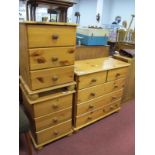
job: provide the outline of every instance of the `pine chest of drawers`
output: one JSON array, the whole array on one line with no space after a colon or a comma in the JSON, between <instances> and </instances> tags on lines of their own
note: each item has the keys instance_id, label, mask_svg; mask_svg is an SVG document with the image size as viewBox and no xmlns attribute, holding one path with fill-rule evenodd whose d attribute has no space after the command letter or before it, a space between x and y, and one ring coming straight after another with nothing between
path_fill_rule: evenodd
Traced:
<instances>
[{"instance_id":1,"label":"pine chest of drawers","mask_svg":"<svg viewBox=\"0 0 155 155\"><path fill-rule=\"evenodd\" d=\"M46 144L62 137L68 134L72 133L72 103L75 84L74 77L74 66L75 54L76 32L76 25L72 24L62 23L47 23L29 22L20 23L20 86L22 91L23 99L23 104L30 120L31 126L31 137L36 148L42 147Z\"/></svg>"},{"instance_id":2,"label":"pine chest of drawers","mask_svg":"<svg viewBox=\"0 0 155 155\"><path fill-rule=\"evenodd\" d=\"M75 64L75 79L77 83L76 93L74 97L74 126L75 130L77 130L94 122L117 111L119 111L121 105L121 101L123 93L123 88L125 84L125 80L127 76L129 64L122 61L117 60L110 57L104 57L106 58L101 58L84 60L76 61Z\"/></svg>"}]
</instances>

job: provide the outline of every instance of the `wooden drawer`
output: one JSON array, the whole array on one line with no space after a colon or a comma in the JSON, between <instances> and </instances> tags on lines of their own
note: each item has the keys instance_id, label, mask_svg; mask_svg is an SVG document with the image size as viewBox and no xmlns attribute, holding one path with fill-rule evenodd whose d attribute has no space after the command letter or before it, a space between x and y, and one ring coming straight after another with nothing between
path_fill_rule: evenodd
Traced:
<instances>
[{"instance_id":1,"label":"wooden drawer","mask_svg":"<svg viewBox=\"0 0 155 155\"><path fill-rule=\"evenodd\" d=\"M126 78L128 71L128 67L122 67L124 68L115 69L108 71L107 80L107 81L111 81L116 80L120 78Z\"/></svg>"},{"instance_id":2,"label":"wooden drawer","mask_svg":"<svg viewBox=\"0 0 155 155\"><path fill-rule=\"evenodd\" d=\"M121 78L119 79L114 81L108 82L107 81L104 85L104 92L105 94L108 93L119 90L120 89L124 87L125 83L125 78Z\"/></svg>"},{"instance_id":3,"label":"wooden drawer","mask_svg":"<svg viewBox=\"0 0 155 155\"><path fill-rule=\"evenodd\" d=\"M43 102L37 103L31 106L33 106L33 117L36 117L34 118L42 116L55 112L57 112L64 109L68 108L72 106L72 94L71 94L69 95L68 95L57 98L50 100L45 101Z\"/></svg>"},{"instance_id":4,"label":"wooden drawer","mask_svg":"<svg viewBox=\"0 0 155 155\"><path fill-rule=\"evenodd\" d=\"M98 84L103 84L106 80L106 76L107 72L106 71L104 72L99 72L91 74L80 76L78 79L78 89L86 88L92 86L94 86Z\"/></svg>"},{"instance_id":5,"label":"wooden drawer","mask_svg":"<svg viewBox=\"0 0 155 155\"><path fill-rule=\"evenodd\" d=\"M29 49L30 63L30 70L42 69L47 68L63 66L73 65L74 64L75 54L75 47L73 46L71 47L61 47L45 48Z\"/></svg>"},{"instance_id":6,"label":"wooden drawer","mask_svg":"<svg viewBox=\"0 0 155 155\"><path fill-rule=\"evenodd\" d=\"M48 69L33 71L30 72L31 76L31 89L34 90L42 88L50 87L53 86L63 84L70 82L73 82L74 78L74 66L68 66L66 67L60 67L56 68Z\"/></svg>"},{"instance_id":7,"label":"wooden drawer","mask_svg":"<svg viewBox=\"0 0 155 155\"><path fill-rule=\"evenodd\" d=\"M62 46L74 46L76 43L76 28L71 26L59 26L41 25L28 25L27 29L28 35L28 44L29 48L40 47L45 47Z\"/></svg>"},{"instance_id":8,"label":"wooden drawer","mask_svg":"<svg viewBox=\"0 0 155 155\"><path fill-rule=\"evenodd\" d=\"M121 89L124 85L125 83L125 79L123 78L115 81L109 82L102 84L87 88L80 90L78 90L77 95L77 101L78 103L76 104L88 101L92 99L96 99L95 98L111 92L114 91Z\"/></svg>"},{"instance_id":9,"label":"wooden drawer","mask_svg":"<svg viewBox=\"0 0 155 155\"><path fill-rule=\"evenodd\" d=\"M73 119L71 118L72 116L72 108L70 108L72 107L68 108L64 110L54 113L41 117L37 118L35 118L35 125L36 131L43 130L43 129L51 127L66 121L69 120Z\"/></svg>"},{"instance_id":10,"label":"wooden drawer","mask_svg":"<svg viewBox=\"0 0 155 155\"><path fill-rule=\"evenodd\" d=\"M64 123L62 123L56 126L49 128L46 129L38 132L36 132L36 140L38 144L45 143L43 142L51 141L52 139L54 140L61 137L62 136L68 133L72 130L72 124L70 119L69 121L68 121Z\"/></svg>"},{"instance_id":11,"label":"wooden drawer","mask_svg":"<svg viewBox=\"0 0 155 155\"><path fill-rule=\"evenodd\" d=\"M121 100L118 100L110 104L100 108L101 109L98 109L94 111L92 111L84 115L78 116L76 118L76 127L88 125L88 124L97 120L103 117L109 113L109 114L114 111L120 107L120 104Z\"/></svg>"},{"instance_id":12,"label":"wooden drawer","mask_svg":"<svg viewBox=\"0 0 155 155\"><path fill-rule=\"evenodd\" d=\"M121 99L123 93L123 89L121 89L121 90L110 93L103 96L101 96L97 98L87 102L82 103L77 105L77 115L79 115L92 111L101 107L117 100Z\"/></svg>"}]
</instances>

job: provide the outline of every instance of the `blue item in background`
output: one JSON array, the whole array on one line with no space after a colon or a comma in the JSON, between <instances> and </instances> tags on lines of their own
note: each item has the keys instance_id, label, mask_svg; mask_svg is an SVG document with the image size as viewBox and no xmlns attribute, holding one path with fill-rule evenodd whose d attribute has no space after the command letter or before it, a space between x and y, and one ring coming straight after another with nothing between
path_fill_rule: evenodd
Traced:
<instances>
[{"instance_id":1,"label":"blue item in background","mask_svg":"<svg viewBox=\"0 0 155 155\"><path fill-rule=\"evenodd\" d=\"M81 40L81 44L86 45L107 45L108 39L108 37L106 36L89 36L77 33L77 36L84 38L82 39Z\"/></svg>"}]
</instances>

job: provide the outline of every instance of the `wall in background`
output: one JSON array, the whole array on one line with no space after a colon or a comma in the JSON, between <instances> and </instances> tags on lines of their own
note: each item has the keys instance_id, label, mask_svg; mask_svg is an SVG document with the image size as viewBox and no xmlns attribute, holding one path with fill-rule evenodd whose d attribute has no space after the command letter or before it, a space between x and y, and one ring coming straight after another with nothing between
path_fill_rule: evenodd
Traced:
<instances>
[{"instance_id":1,"label":"wall in background","mask_svg":"<svg viewBox=\"0 0 155 155\"><path fill-rule=\"evenodd\" d=\"M85 26L91 25L95 25L97 24L96 19L96 12L97 4L97 0L80 0L79 11L81 15L80 18L80 25Z\"/></svg>"},{"instance_id":2,"label":"wall in background","mask_svg":"<svg viewBox=\"0 0 155 155\"><path fill-rule=\"evenodd\" d=\"M135 0L110 0L111 1L111 11L109 19L109 23L112 23L117 15L121 16L122 17L122 21L127 19L128 25L131 19L131 14L135 14ZM134 22L132 26L133 28L134 26ZM104 1L110 1L108 0L106 0Z\"/></svg>"}]
</instances>

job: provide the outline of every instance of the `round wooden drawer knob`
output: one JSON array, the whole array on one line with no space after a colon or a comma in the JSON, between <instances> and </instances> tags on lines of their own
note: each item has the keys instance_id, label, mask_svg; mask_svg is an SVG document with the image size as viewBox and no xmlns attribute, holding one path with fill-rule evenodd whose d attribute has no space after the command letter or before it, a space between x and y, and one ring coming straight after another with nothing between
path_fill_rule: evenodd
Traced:
<instances>
[{"instance_id":1,"label":"round wooden drawer knob","mask_svg":"<svg viewBox=\"0 0 155 155\"><path fill-rule=\"evenodd\" d=\"M53 118L53 122L56 123L58 122L58 119L57 118Z\"/></svg>"},{"instance_id":2,"label":"round wooden drawer knob","mask_svg":"<svg viewBox=\"0 0 155 155\"><path fill-rule=\"evenodd\" d=\"M95 97L97 95L95 93L91 93L90 96Z\"/></svg>"},{"instance_id":3,"label":"round wooden drawer knob","mask_svg":"<svg viewBox=\"0 0 155 155\"><path fill-rule=\"evenodd\" d=\"M74 49L72 49L68 51L70 54L74 53Z\"/></svg>"},{"instance_id":4,"label":"round wooden drawer knob","mask_svg":"<svg viewBox=\"0 0 155 155\"><path fill-rule=\"evenodd\" d=\"M96 79L92 79L91 82L96 82L97 80Z\"/></svg>"},{"instance_id":5,"label":"round wooden drawer knob","mask_svg":"<svg viewBox=\"0 0 155 155\"><path fill-rule=\"evenodd\" d=\"M53 104L53 108L58 108L58 105L57 104Z\"/></svg>"},{"instance_id":6,"label":"round wooden drawer knob","mask_svg":"<svg viewBox=\"0 0 155 155\"><path fill-rule=\"evenodd\" d=\"M93 105L89 105L89 108L94 108L94 106Z\"/></svg>"},{"instance_id":7,"label":"round wooden drawer knob","mask_svg":"<svg viewBox=\"0 0 155 155\"><path fill-rule=\"evenodd\" d=\"M59 35L55 34L53 34L52 37L53 40L57 40L59 37Z\"/></svg>"},{"instance_id":8,"label":"round wooden drawer knob","mask_svg":"<svg viewBox=\"0 0 155 155\"><path fill-rule=\"evenodd\" d=\"M58 58L56 57L52 57L52 59L51 59L53 62L58 61Z\"/></svg>"},{"instance_id":9,"label":"round wooden drawer knob","mask_svg":"<svg viewBox=\"0 0 155 155\"><path fill-rule=\"evenodd\" d=\"M119 77L120 75L120 73L118 73L114 76Z\"/></svg>"},{"instance_id":10,"label":"round wooden drawer knob","mask_svg":"<svg viewBox=\"0 0 155 155\"><path fill-rule=\"evenodd\" d=\"M91 120L93 118L90 116L88 116L88 120Z\"/></svg>"},{"instance_id":11,"label":"round wooden drawer knob","mask_svg":"<svg viewBox=\"0 0 155 155\"><path fill-rule=\"evenodd\" d=\"M52 79L53 81L57 81L58 80L58 76L53 76Z\"/></svg>"},{"instance_id":12,"label":"round wooden drawer knob","mask_svg":"<svg viewBox=\"0 0 155 155\"><path fill-rule=\"evenodd\" d=\"M114 85L114 88L118 88L118 85Z\"/></svg>"},{"instance_id":13,"label":"round wooden drawer knob","mask_svg":"<svg viewBox=\"0 0 155 155\"><path fill-rule=\"evenodd\" d=\"M57 135L56 136L60 133L57 131L52 132L55 134L53 135Z\"/></svg>"}]
</instances>

